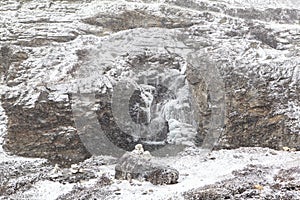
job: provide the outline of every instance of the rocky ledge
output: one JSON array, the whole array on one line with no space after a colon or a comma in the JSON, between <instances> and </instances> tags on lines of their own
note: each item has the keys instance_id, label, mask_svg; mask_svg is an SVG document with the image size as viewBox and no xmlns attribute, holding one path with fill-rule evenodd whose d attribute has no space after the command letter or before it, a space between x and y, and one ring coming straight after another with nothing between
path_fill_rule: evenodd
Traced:
<instances>
[{"instance_id":1,"label":"rocky ledge","mask_svg":"<svg viewBox=\"0 0 300 200\"><path fill-rule=\"evenodd\" d=\"M93 123L99 124L107 139L100 138L97 143L106 144L107 140L114 145L127 151L139 143L143 144L148 151L156 150L167 144L189 146L193 143L200 146L204 143L218 144L218 148L237 148L243 146L259 146L280 149L285 146L298 149L300 141L299 86L299 74L300 10L296 3L289 1L277 0L269 4L259 1L203 1L180 0L168 1L61 1L47 0L15 1L11 0L0 2L0 39L1 105L4 110L1 114L5 127L4 149L11 154L29 157L43 157L58 163L68 165L81 161L96 153L109 154L105 145L99 151L91 152L100 146L94 145L90 149L81 139L95 136L99 130L99 125L94 127ZM146 125L151 121L157 121L159 126L165 127L154 137L144 137L137 139L133 132L129 133L119 127L114 108L111 104L112 92L124 77L129 77L136 82L135 92L130 101L130 113L127 120ZM78 90L80 94L91 93L96 95L95 99L84 100L82 106L76 97ZM167 80L169 89L162 86L161 80ZM163 113L156 112L163 107ZM170 104L176 102L180 107ZM139 134L149 135L147 131ZM147 140L157 142L153 145ZM155 74L159 79L152 79ZM148 79L148 83L141 80ZM125 151L120 151L119 156ZM146 101L153 99L151 103Z\"/></svg>"}]
</instances>

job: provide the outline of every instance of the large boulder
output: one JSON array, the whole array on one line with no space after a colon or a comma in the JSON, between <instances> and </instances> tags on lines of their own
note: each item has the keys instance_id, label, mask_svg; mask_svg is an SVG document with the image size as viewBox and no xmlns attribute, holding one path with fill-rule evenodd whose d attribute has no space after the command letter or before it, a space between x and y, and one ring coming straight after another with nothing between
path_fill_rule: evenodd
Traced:
<instances>
[{"instance_id":1,"label":"large boulder","mask_svg":"<svg viewBox=\"0 0 300 200\"><path fill-rule=\"evenodd\" d=\"M177 183L179 177L179 173L176 169L151 161L151 156L149 152L144 152L142 145L138 144L137 143L136 148L133 152L128 152L123 155L118 161L117 165L115 167L115 178L121 180L127 180L131 181L133 179L137 179L142 181L144 180L149 181L153 184L156 185L173 184Z\"/></svg>"}]
</instances>

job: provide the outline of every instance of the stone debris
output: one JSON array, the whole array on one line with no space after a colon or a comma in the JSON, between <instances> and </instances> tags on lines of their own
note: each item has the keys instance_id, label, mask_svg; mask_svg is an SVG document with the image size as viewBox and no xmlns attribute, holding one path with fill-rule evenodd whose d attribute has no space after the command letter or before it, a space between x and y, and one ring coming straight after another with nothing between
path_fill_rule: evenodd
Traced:
<instances>
[{"instance_id":1,"label":"stone debris","mask_svg":"<svg viewBox=\"0 0 300 200\"><path fill-rule=\"evenodd\" d=\"M232 172L233 178L227 179L219 182L186 192L184 196L186 200L204 199L207 200L235 199L243 200L250 199L265 199L272 200L279 199L284 200L299 199L300 195L300 170L299 166L285 169L279 169L275 167L267 167L260 165L248 165L247 167L241 170L237 170Z\"/></svg>"},{"instance_id":2,"label":"stone debris","mask_svg":"<svg viewBox=\"0 0 300 200\"><path fill-rule=\"evenodd\" d=\"M62 169L56 164L50 174L48 179L52 181L57 181L61 183L67 183L65 182L72 183L76 183L96 178L96 175L91 171L83 168L76 164L72 164L70 168L66 168Z\"/></svg>"},{"instance_id":3,"label":"stone debris","mask_svg":"<svg viewBox=\"0 0 300 200\"><path fill-rule=\"evenodd\" d=\"M152 184L157 185L173 184L177 183L179 177L179 173L176 169L156 163L151 160L151 154L148 152L143 150L142 144L137 144L132 152L128 152L123 155L119 160L115 168L115 178L121 180L127 180L131 181L133 179L137 179L143 181L143 180L150 181Z\"/></svg>"},{"instance_id":4,"label":"stone debris","mask_svg":"<svg viewBox=\"0 0 300 200\"><path fill-rule=\"evenodd\" d=\"M296 151L296 148L290 148L285 146L281 148L285 151L292 151L290 152Z\"/></svg>"},{"instance_id":5,"label":"stone debris","mask_svg":"<svg viewBox=\"0 0 300 200\"><path fill-rule=\"evenodd\" d=\"M80 200L89 199L107 199L105 198L113 193L109 192L108 192L103 189L103 187L111 185L113 181L112 180L110 176L106 174L102 174L101 176L97 178L97 182L91 187L87 187L80 185L76 185L71 192L68 193L60 196L56 199L59 200L72 200L76 199ZM118 193L120 189L116 189L114 194Z\"/></svg>"},{"instance_id":6,"label":"stone debris","mask_svg":"<svg viewBox=\"0 0 300 200\"><path fill-rule=\"evenodd\" d=\"M265 148L242 148L235 150L225 150L215 151L210 154L217 158L214 160L202 160L202 156L193 154L183 156L164 158L159 158L155 157L142 159L145 155L130 155L131 160L127 158L128 163L132 164L132 168L128 165L123 167L123 170L126 166L130 172L138 170L138 166L131 163L138 161L141 167L144 171L140 172L148 175L148 181L152 181L155 184L164 184L171 181L177 175L172 174L173 170L159 171L162 167L156 169L147 174L145 169L151 162L152 166L156 166L155 161L160 160L163 162L174 163L174 167L180 172L180 179L177 184L163 186L151 185L149 182L132 179L130 183L122 178L119 180L114 179L114 172L116 165L121 162L115 158L99 157L94 156L81 163L75 164L68 168L65 168L59 165L51 165L46 160L36 159L26 159L18 157L12 157L11 160L0 160L0 199L48 199L47 194L51 194L52 200L117 199L144 199L179 199L184 196L188 199L220 199L237 199L241 200L256 199L263 199L274 200L281 199L286 200L299 199L300 195L300 189L299 152L294 152L276 151ZM84 172L90 172L94 173L95 177L88 175ZM207 186L195 190L203 185ZM210 169L200 171L198 169ZM84 179L88 176L92 179ZM214 184L210 184L216 181L220 181ZM233 178L227 179L228 175ZM275 154L271 152L278 152Z\"/></svg>"}]
</instances>

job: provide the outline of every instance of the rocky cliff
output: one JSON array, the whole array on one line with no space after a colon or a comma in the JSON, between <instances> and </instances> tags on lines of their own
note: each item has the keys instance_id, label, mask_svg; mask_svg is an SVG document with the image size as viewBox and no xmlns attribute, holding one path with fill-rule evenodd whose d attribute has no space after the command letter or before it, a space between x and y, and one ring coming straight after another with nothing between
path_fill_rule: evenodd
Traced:
<instances>
[{"instance_id":1,"label":"rocky cliff","mask_svg":"<svg viewBox=\"0 0 300 200\"><path fill-rule=\"evenodd\" d=\"M108 150L112 145L117 147L118 151L130 150L138 143L142 143L147 150L159 150L169 145L168 153L174 146L208 145L210 149L215 145L219 148L235 148L243 146L258 146L279 149L285 146L299 149L300 141L300 80L300 6L298 2L277 0L270 3L247 1L172 0L156 1L141 0L113 1L84 1L34 0L14 1L0 1L0 60L1 84L0 88L2 112L1 117L5 123L4 148L8 153L30 157L41 157L65 164L81 161L93 154L114 154ZM127 83L132 90L128 91L124 87ZM127 113L122 114L127 105Z\"/></svg>"}]
</instances>

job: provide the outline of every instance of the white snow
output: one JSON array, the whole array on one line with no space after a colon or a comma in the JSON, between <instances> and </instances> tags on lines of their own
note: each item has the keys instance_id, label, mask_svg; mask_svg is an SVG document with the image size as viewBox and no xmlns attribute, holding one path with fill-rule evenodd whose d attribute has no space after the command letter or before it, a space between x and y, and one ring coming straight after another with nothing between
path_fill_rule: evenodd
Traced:
<instances>
[{"instance_id":1,"label":"white snow","mask_svg":"<svg viewBox=\"0 0 300 200\"><path fill-rule=\"evenodd\" d=\"M228 4L237 6L245 8L245 7L262 8L260 9L267 8L300 8L300 5L298 0L215 0L218 2L230 3Z\"/></svg>"},{"instance_id":2,"label":"white snow","mask_svg":"<svg viewBox=\"0 0 300 200\"><path fill-rule=\"evenodd\" d=\"M48 95L48 99L54 101L58 102L60 101L65 102L69 101L69 98L67 94L63 94L60 92L53 92Z\"/></svg>"},{"instance_id":3,"label":"white snow","mask_svg":"<svg viewBox=\"0 0 300 200\"><path fill-rule=\"evenodd\" d=\"M174 144L178 145L181 144L189 146L194 146L194 144L193 140L195 137L197 133L196 128L189 124L177 121L176 119L171 119L167 122L169 122L169 131L167 140L169 144Z\"/></svg>"},{"instance_id":4,"label":"white snow","mask_svg":"<svg viewBox=\"0 0 300 200\"><path fill-rule=\"evenodd\" d=\"M62 184L62 183L45 180L43 181L37 182L32 188L26 191L21 195L18 194L15 198L15 195L11 195L11 198L23 199L34 200L54 200L58 198L59 196L67 193L71 191L75 184Z\"/></svg>"},{"instance_id":5,"label":"white snow","mask_svg":"<svg viewBox=\"0 0 300 200\"><path fill-rule=\"evenodd\" d=\"M109 199L153 199L157 200L174 199L183 199L182 194L183 192L229 178L234 176L230 173L235 170L242 169L249 164L278 167L287 168L300 165L300 152L293 152L277 151L266 148L241 148L234 150L226 150L214 151L207 157L200 151L195 152L196 155L191 155L194 153L189 153L190 155L162 158L156 158L156 161L167 164L176 169L180 172L180 176L179 183L173 185L155 186L148 182L141 182L135 179L131 185L128 181L114 181L112 186L105 188L106 190L113 191L117 189L121 194L107 197ZM108 172L113 175L114 165L109 166L101 166L101 170L104 172ZM146 190L147 194L143 194Z\"/></svg>"},{"instance_id":6,"label":"white snow","mask_svg":"<svg viewBox=\"0 0 300 200\"><path fill-rule=\"evenodd\" d=\"M232 171L242 169L250 164L267 166L272 167L279 167L285 169L300 165L300 152L275 151L271 149L258 147L246 148L241 148L233 150L225 150L213 151L208 156L206 151L192 147L181 154L177 156L160 158L158 157L151 157L152 161L168 165L178 170L181 175L177 184L169 185L153 185L149 182L137 180L133 180L131 184L128 180L119 181L114 179L114 169L115 165L105 165L99 166L99 170L103 173L108 174L113 180L113 184L98 190L112 192L113 193L104 199L122 200L125 199L140 199L151 200L149 199L161 200L170 199L179 200L183 199L182 195L184 192L233 177ZM17 194L11 196L11 198L38 200L54 200L61 195L72 192L72 188L77 184L63 184L56 182L44 180L38 182L30 189L22 193L18 192ZM92 179L86 182L78 184L87 188L92 188L96 183L96 179ZM17 160L21 158L14 158Z\"/></svg>"}]
</instances>

